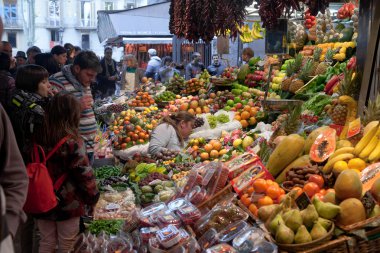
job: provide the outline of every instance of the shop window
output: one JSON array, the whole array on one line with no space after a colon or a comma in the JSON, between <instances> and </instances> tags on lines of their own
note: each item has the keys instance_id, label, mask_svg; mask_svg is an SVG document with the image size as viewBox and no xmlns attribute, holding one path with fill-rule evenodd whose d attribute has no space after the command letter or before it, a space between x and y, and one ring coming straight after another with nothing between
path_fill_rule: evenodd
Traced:
<instances>
[{"instance_id":1,"label":"shop window","mask_svg":"<svg viewBox=\"0 0 380 253\"><path fill-rule=\"evenodd\" d=\"M135 4L133 3L127 3L126 5L126 9L131 9L135 8Z\"/></svg>"},{"instance_id":2,"label":"shop window","mask_svg":"<svg viewBox=\"0 0 380 253\"><path fill-rule=\"evenodd\" d=\"M7 34L8 38L8 42L13 46L11 47L17 48L17 34L13 32L8 32Z\"/></svg>"},{"instance_id":3,"label":"shop window","mask_svg":"<svg viewBox=\"0 0 380 253\"><path fill-rule=\"evenodd\" d=\"M114 3L112 2L105 2L105 9L106 11L110 11L114 10Z\"/></svg>"},{"instance_id":4,"label":"shop window","mask_svg":"<svg viewBox=\"0 0 380 253\"><path fill-rule=\"evenodd\" d=\"M57 30L51 30L51 41L58 42L60 41L59 35L59 31Z\"/></svg>"},{"instance_id":5,"label":"shop window","mask_svg":"<svg viewBox=\"0 0 380 253\"><path fill-rule=\"evenodd\" d=\"M89 34L82 34L82 49L86 50L90 49L90 41Z\"/></svg>"},{"instance_id":6,"label":"shop window","mask_svg":"<svg viewBox=\"0 0 380 253\"><path fill-rule=\"evenodd\" d=\"M49 14L48 19L49 17L49 25L52 26L60 26L60 2L57 0L49 0L48 7Z\"/></svg>"},{"instance_id":7,"label":"shop window","mask_svg":"<svg viewBox=\"0 0 380 253\"><path fill-rule=\"evenodd\" d=\"M81 26L84 27L93 27L95 26L94 3L91 1L82 1L80 2L81 6L80 4L81 17L80 15L81 21Z\"/></svg>"}]
</instances>

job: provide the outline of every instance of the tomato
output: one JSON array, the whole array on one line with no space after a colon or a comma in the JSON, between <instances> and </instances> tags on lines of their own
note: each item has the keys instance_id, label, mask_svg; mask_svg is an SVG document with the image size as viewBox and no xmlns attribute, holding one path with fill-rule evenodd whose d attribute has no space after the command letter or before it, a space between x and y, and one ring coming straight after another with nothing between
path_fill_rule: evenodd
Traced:
<instances>
[{"instance_id":1,"label":"tomato","mask_svg":"<svg viewBox=\"0 0 380 253\"><path fill-rule=\"evenodd\" d=\"M311 175L308 180L309 182L313 182L317 184L320 189L322 189L324 185L324 180L322 176L315 174L313 175Z\"/></svg>"},{"instance_id":2,"label":"tomato","mask_svg":"<svg viewBox=\"0 0 380 253\"><path fill-rule=\"evenodd\" d=\"M310 198L320 191L320 189L316 183L312 182L309 182L304 185L303 190Z\"/></svg>"},{"instance_id":3,"label":"tomato","mask_svg":"<svg viewBox=\"0 0 380 253\"><path fill-rule=\"evenodd\" d=\"M324 197L324 195L320 193L316 193L313 197L314 198L316 198L322 201L323 201Z\"/></svg>"},{"instance_id":4,"label":"tomato","mask_svg":"<svg viewBox=\"0 0 380 253\"><path fill-rule=\"evenodd\" d=\"M299 187L295 187L291 189L293 190L292 191L296 190L297 192L296 198L297 197L298 197L303 193L303 189Z\"/></svg>"},{"instance_id":5,"label":"tomato","mask_svg":"<svg viewBox=\"0 0 380 253\"><path fill-rule=\"evenodd\" d=\"M256 205L254 204L250 204L249 206L249 210L253 215L257 216L258 209Z\"/></svg>"},{"instance_id":6,"label":"tomato","mask_svg":"<svg viewBox=\"0 0 380 253\"><path fill-rule=\"evenodd\" d=\"M250 187L247 189L247 193L250 195L254 192L254 188L252 187Z\"/></svg>"},{"instance_id":7,"label":"tomato","mask_svg":"<svg viewBox=\"0 0 380 253\"><path fill-rule=\"evenodd\" d=\"M329 189L327 189L325 195L328 193L332 192L335 193L335 189L331 188Z\"/></svg>"},{"instance_id":8,"label":"tomato","mask_svg":"<svg viewBox=\"0 0 380 253\"><path fill-rule=\"evenodd\" d=\"M122 143L121 145L121 149L126 149L127 148L127 144L126 143Z\"/></svg>"},{"instance_id":9,"label":"tomato","mask_svg":"<svg viewBox=\"0 0 380 253\"><path fill-rule=\"evenodd\" d=\"M248 207L251 203L251 200L248 194L243 194L241 198L241 202L244 203L242 204Z\"/></svg>"},{"instance_id":10,"label":"tomato","mask_svg":"<svg viewBox=\"0 0 380 253\"><path fill-rule=\"evenodd\" d=\"M273 202L272 198L269 197L269 196L265 196L261 198L258 201L258 203L259 207L260 207L273 204Z\"/></svg>"}]
</instances>

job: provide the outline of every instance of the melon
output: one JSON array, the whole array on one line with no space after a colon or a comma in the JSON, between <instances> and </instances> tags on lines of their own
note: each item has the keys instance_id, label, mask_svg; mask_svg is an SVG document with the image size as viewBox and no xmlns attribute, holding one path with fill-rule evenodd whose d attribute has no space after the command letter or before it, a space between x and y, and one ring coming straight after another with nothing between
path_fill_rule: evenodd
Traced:
<instances>
[{"instance_id":1,"label":"melon","mask_svg":"<svg viewBox=\"0 0 380 253\"><path fill-rule=\"evenodd\" d=\"M310 157L312 161L319 163L321 163L325 161L334 153L336 146L336 130L331 128L326 128L328 129L323 130L320 134L315 140L311 147L310 152Z\"/></svg>"},{"instance_id":2,"label":"melon","mask_svg":"<svg viewBox=\"0 0 380 253\"><path fill-rule=\"evenodd\" d=\"M362 195L362 191L363 187L362 182L361 182L357 172L353 170L345 170L341 172L336 180L334 187L335 192L336 196L339 200L344 200L350 198L355 198L360 199Z\"/></svg>"},{"instance_id":3,"label":"melon","mask_svg":"<svg viewBox=\"0 0 380 253\"><path fill-rule=\"evenodd\" d=\"M364 221L366 218L366 214L365 209L361 201L355 198L349 198L340 203L340 206L341 210L337 218L337 222L341 225L347 226L359 222Z\"/></svg>"}]
</instances>

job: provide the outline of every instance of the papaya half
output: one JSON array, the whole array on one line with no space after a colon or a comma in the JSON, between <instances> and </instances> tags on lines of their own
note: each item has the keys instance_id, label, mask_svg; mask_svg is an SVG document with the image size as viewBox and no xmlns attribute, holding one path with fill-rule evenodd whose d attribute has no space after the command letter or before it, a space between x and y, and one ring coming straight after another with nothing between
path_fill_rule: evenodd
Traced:
<instances>
[{"instance_id":1,"label":"papaya half","mask_svg":"<svg viewBox=\"0 0 380 253\"><path fill-rule=\"evenodd\" d=\"M309 154L310 152L311 147L315 141L318 136L325 130L330 127L326 126L322 126L312 131L308 136L305 143L305 154Z\"/></svg>"},{"instance_id":2,"label":"papaya half","mask_svg":"<svg viewBox=\"0 0 380 253\"><path fill-rule=\"evenodd\" d=\"M327 128L316 138L312 146L311 147L309 155L311 160L318 163L321 163L325 161L335 152L336 146L336 130L331 128Z\"/></svg>"}]
</instances>

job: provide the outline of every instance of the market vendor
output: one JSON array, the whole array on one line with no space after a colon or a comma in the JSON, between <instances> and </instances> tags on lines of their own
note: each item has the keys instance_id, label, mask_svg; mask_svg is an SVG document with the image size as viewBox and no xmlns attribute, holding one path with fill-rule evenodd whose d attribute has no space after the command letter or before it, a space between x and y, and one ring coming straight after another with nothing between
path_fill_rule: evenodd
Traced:
<instances>
[{"instance_id":1,"label":"market vendor","mask_svg":"<svg viewBox=\"0 0 380 253\"><path fill-rule=\"evenodd\" d=\"M249 60L253 57L254 57L254 51L250 48L246 47L248 48L244 48L242 52L242 65L247 64L248 64Z\"/></svg>"},{"instance_id":2,"label":"market vendor","mask_svg":"<svg viewBox=\"0 0 380 253\"><path fill-rule=\"evenodd\" d=\"M202 62L201 61L201 54L197 52L194 52L192 56L192 61L186 66L185 71L185 79L188 80L189 80L196 77L196 75L201 74L205 68Z\"/></svg>"},{"instance_id":3,"label":"market vendor","mask_svg":"<svg viewBox=\"0 0 380 253\"><path fill-rule=\"evenodd\" d=\"M181 111L177 113L169 116L164 117L159 125L152 132L149 145L148 152L153 155L161 151L166 150L173 150L180 151L184 146L184 142L190 135L193 129L194 124L195 120L195 116L185 111Z\"/></svg>"},{"instance_id":4,"label":"market vendor","mask_svg":"<svg viewBox=\"0 0 380 253\"><path fill-rule=\"evenodd\" d=\"M218 55L216 54L215 53L212 57L212 64L206 68L208 69L207 70L211 76L220 76L223 72L226 67L222 64Z\"/></svg>"},{"instance_id":5,"label":"market vendor","mask_svg":"<svg viewBox=\"0 0 380 253\"><path fill-rule=\"evenodd\" d=\"M124 55L123 62L121 78L121 90L124 90L128 92L132 92L140 88L140 83L141 83L144 76L144 69L138 68L138 62L135 56L131 54L129 54L125 56Z\"/></svg>"}]
</instances>

